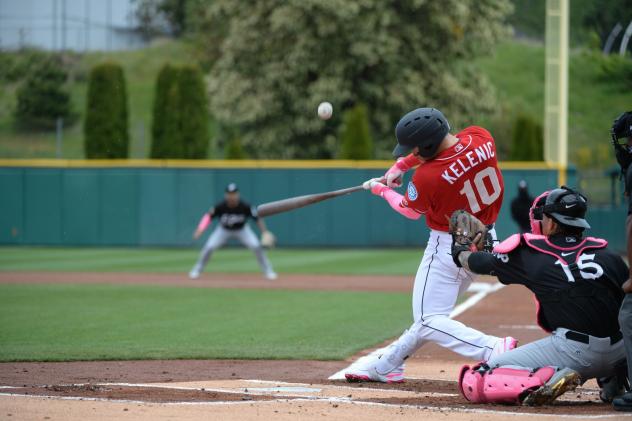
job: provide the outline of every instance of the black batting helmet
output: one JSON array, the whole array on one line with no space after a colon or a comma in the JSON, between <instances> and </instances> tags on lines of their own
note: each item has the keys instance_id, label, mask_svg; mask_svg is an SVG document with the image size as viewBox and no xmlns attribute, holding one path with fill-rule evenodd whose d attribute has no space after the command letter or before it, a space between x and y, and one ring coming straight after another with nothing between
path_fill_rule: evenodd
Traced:
<instances>
[{"instance_id":1,"label":"black batting helmet","mask_svg":"<svg viewBox=\"0 0 632 421\"><path fill-rule=\"evenodd\" d=\"M561 187L550 191L546 198L545 204L542 208L542 212L556 221L560 225L586 229L591 227L584 218L587 210L587 198L578 192L566 186Z\"/></svg>"},{"instance_id":2,"label":"black batting helmet","mask_svg":"<svg viewBox=\"0 0 632 421\"><path fill-rule=\"evenodd\" d=\"M443 139L448 133L450 129L449 123L443 114L438 110L434 108L418 108L408 113L400 119L396 126L395 132L398 144L392 153L396 158L410 153L415 147L419 147L419 154L424 158L431 158L435 155L440 144Z\"/></svg>"}]
</instances>

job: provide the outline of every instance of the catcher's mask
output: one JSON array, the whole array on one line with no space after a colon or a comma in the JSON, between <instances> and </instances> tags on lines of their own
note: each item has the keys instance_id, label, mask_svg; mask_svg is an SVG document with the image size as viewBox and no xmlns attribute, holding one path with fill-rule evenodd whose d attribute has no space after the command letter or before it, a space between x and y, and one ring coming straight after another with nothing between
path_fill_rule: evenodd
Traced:
<instances>
[{"instance_id":1,"label":"catcher's mask","mask_svg":"<svg viewBox=\"0 0 632 421\"><path fill-rule=\"evenodd\" d=\"M542 208L542 212L554 220L561 225L578 228L588 229L591 227L585 219L585 215L587 210L587 198L578 192L565 186L550 191L546 198L545 204Z\"/></svg>"},{"instance_id":2,"label":"catcher's mask","mask_svg":"<svg viewBox=\"0 0 632 421\"><path fill-rule=\"evenodd\" d=\"M627 139L632 138L632 110L621 114L615 119L610 131L613 146L615 151L615 155L618 162L624 173L632 162L632 147L628 144ZM625 143L620 143L619 139L626 139Z\"/></svg>"},{"instance_id":3,"label":"catcher's mask","mask_svg":"<svg viewBox=\"0 0 632 421\"><path fill-rule=\"evenodd\" d=\"M542 222L543 214L542 209L546 201L549 191L545 191L537 197L536 197L531 206L529 212L529 217L531 229L531 233L537 235L542 235Z\"/></svg>"}]
</instances>

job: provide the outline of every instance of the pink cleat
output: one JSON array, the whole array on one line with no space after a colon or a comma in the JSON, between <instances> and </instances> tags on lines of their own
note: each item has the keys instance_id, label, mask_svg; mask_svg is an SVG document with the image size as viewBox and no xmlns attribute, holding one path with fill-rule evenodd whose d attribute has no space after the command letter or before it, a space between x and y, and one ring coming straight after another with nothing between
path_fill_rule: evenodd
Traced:
<instances>
[{"instance_id":1,"label":"pink cleat","mask_svg":"<svg viewBox=\"0 0 632 421\"><path fill-rule=\"evenodd\" d=\"M375 367L363 368L351 368L344 374L348 382L370 382L393 383L400 383L404 382L404 366L402 365L388 373L384 374L378 373Z\"/></svg>"}]
</instances>

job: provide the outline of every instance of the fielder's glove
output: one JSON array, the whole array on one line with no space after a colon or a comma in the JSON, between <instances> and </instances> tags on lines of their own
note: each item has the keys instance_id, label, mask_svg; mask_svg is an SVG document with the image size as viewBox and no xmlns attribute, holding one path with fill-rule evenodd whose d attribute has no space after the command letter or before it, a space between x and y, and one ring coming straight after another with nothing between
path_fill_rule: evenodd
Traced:
<instances>
[{"instance_id":1,"label":"fielder's glove","mask_svg":"<svg viewBox=\"0 0 632 421\"><path fill-rule=\"evenodd\" d=\"M485 249L488 242L491 243L488 233L487 227L477 218L464 210L457 210L451 216L449 220L449 231L452 236L451 254L454 262L458 267L462 267L458 257L461 252L468 251L474 252Z\"/></svg>"},{"instance_id":2,"label":"fielder's glove","mask_svg":"<svg viewBox=\"0 0 632 421\"><path fill-rule=\"evenodd\" d=\"M276 242L276 238L272 232L268 231L264 231L261 235L261 243L263 247L268 248L272 248L274 247Z\"/></svg>"}]
</instances>

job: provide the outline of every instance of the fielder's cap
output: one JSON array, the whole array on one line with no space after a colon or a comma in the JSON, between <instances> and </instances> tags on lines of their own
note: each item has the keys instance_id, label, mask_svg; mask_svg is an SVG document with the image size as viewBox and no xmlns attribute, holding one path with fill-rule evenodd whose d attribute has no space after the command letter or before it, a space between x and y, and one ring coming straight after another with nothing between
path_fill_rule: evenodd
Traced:
<instances>
[{"instance_id":1,"label":"fielder's cap","mask_svg":"<svg viewBox=\"0 0 632 421\"><path fill-rule=\"evenodd\" d=\"M419 147L419 154L424 158L431 158L435 156L441 142L448 133L450 129L449 123L443 114L438 110L434 108L418 108L404 115L397 124L395 130L398 144L393 151L393 156L398 157L409 154L415 147Z\"/></svg>"},{"instance_id":2,"label":"fielder's cap","mask_svg":"<svg viewBox=\"0 0 632 421\"><path fill-rule=\"evenodd\" d=\"M238 192L239 190L236 184L237 183L230 183L228 184L225 189L225 192L230 193Z\"/></svg>"},{"instance_id":3,"label":"fielder's cap","mask_svg":"<svg viewBox=\"0 0 632 421\"><path fill-rule=\"evenodd\" d=\"M591 227L585 219L585 215L587 210L587 198L578 192L566 186L550 191L546 199L546 201L542 209L543 213L549 216L562 225L587 229Z\"/></svg>"}]
</instances>

